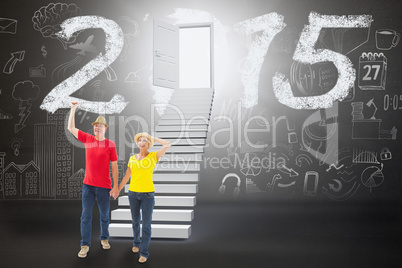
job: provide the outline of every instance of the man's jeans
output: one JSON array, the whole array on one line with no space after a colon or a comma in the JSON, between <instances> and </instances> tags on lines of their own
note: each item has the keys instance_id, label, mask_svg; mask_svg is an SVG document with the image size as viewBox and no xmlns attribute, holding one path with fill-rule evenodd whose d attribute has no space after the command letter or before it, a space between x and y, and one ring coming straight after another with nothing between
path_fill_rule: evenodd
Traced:
<instances>
[{"instance_id":1,"label":"man's jeans","mask_svg":"<svg viewBox=\"0 0 402 268\"><path fill-rule=\"evenodd\" d=\"M145 193L135 192L129 191L128 195L129 199L130 206L132 218L132 225L134 237L133 240L133 246L140 248L140 255L148 259L149 255L148 248L150 243L151 237L151 224L154 205L155 203L154 192ZM142 211L142 238L140 238L140 223L141 219L140 208Z\"/></svg>"},{"instance_id":2,"label":"man's jeans","mask_svg":"<svg viewBox=\"0 0 402 268\"><path fill-rule=\"evenodd\" d=\"M110 198L110 189L92 186L83 184L82 195L82 205L81 228L81 234L82 238L81 242L81 246L86 245L91 246L92 219L92 212L95 201L97 199L98 206L100 214L100 225L101 229L100 240L108 240L109 236L109 220Z\"/></svg>"}]
</instances>

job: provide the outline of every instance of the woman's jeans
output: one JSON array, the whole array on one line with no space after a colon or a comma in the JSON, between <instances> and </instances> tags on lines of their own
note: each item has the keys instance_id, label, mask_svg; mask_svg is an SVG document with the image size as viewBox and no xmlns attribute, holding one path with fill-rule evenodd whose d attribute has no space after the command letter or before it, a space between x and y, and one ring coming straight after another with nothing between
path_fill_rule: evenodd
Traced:
<instances>
[{"instance_id":1,"label":"woman's jeans","mask_svg":"<svg viewBox=\"0 0 402 268\"><path fill-rule=\"evenodd\" d=\"M154 205L155 203L154 192L142 193L129 191L128 195L129 199L130 206L132 218L132 225L134 237L133 240L133 246L140 248L140 255L148 259L149 255L148 248L150 243L151 237L151 224ZM140 209L142 210L142 238L140 238L140 222L141 218Z\"/></svg>"},{"instance_id":2,"label":"woman's jeans","mask_svg":"<svg viewBox=\"0 0 402 268\"><path fill-rule=\"evenodd\" d=\"M86 246L91 246L92 219L92 212L94 204L96 198L100 214L100 225L101 229L100 240L108 240L109 236L109 220L110 198L110 189L92 186L83 184L82 195L82 205L81 228L81 234L82 238L81 242L81 246L88 245Z\"/></svg>"}]
</instances>

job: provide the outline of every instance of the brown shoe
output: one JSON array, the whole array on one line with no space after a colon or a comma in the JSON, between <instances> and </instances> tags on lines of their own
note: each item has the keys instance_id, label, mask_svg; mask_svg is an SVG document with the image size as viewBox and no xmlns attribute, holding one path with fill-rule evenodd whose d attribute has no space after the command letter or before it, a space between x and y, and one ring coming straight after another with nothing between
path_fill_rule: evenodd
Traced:
<instances>
[{"instance_id":1,"label":"brown shoe","mask_svg":"<svg viewBox=\"0 0 402 268\"><path fill-rule=\"evenodd\" d=\"M101 244L103 249L110 249L111 247L109 243L108 244L108 240L101 240Z\"/></svg>"},{"instance_id":2,"label":"brown shoe","mask_svg":"<svg viewBox=\"0 0 402 268\"><path fill-rule=\"evenodd\" d=\"M140 263L145 263L147 260L148 259L143 256L140 256L139 260L137 261Z\"/></svg>"},{"instance_id":3,"label":"brown shoe","mask_svg":"<svg viewBox=\"0 0 402 268\"><path fill-rule=\"evenodd\" d=\"M132 246L132 252L137 253L139 252L139 248L134 246L133 248Z\"/></svg>"},{"instance_id":4,"label":"brown shoe","mask_svg":"<svg viewBox=\"0 0 402 268\"><path fill-rule=\"evenodd\" d=\"M89 246L83 245L85 246L81 246L81 249L79 253L78 252L78 257L83 258L85 258L86 257L88 252L89 252Z\"/></svg>"}]
</instances>

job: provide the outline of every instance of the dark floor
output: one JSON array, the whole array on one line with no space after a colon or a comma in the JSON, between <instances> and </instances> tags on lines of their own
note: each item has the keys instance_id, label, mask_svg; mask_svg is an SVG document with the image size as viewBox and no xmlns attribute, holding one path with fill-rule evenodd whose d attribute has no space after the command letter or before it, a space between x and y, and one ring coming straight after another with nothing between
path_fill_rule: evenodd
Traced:
<instances>
[{"instance_id":1,"label":"dark floor","mask_svg":"<svg viewBox=\"0 0 402 268\"><path fill-rule=\"evenodd\" d=\"M80 201L0 201L0 267L136 267L217 267L383 267L402 267L402 212L396 204L297 203L275 204L269 203L231 203L197 204L190 238L186 240L167 240L153 239L149 250L151 255L147 263L142 265L137 262L138 256L131 252L132 239L110 238L111 250L103 250L98 242L99 231L98 212L94 212L93 244L86 259L77 258L80 238L79 219L81 210ZM112 208L117 208L117 203L113 200Z\"/></svg>"}]
</instances>

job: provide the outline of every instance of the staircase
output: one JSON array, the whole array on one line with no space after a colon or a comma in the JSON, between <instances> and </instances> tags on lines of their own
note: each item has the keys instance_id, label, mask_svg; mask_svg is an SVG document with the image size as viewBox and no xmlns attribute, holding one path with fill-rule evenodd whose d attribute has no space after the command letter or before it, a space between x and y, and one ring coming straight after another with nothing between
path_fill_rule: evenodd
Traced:
<instances>
[{"instance_id":1,"label":"staircase","mask_svg":"<svg viewBox=\"0 0 402 268\"><path fill-rule=\"evenodd\" d=\"M168 151L159 161L155 169L153 178L155 186L155 205L152 222L152 238L176 238L185 239L191 236L191 222L194 217L194 210L196 203L196 195L198 191L199 174L203 160L203 157L214 94L213 89L176 89L166 110L155 129L155 136L169 141L173 144ZM124 195L118 198L119 208L111 212L111 223L108 228L111 237L133 237L128 196ZM149 150L156 151L160 149L161 145L156 145ZM128 191L129 183L125 188L125 195Z\"/></svg>"}]
</instances>

